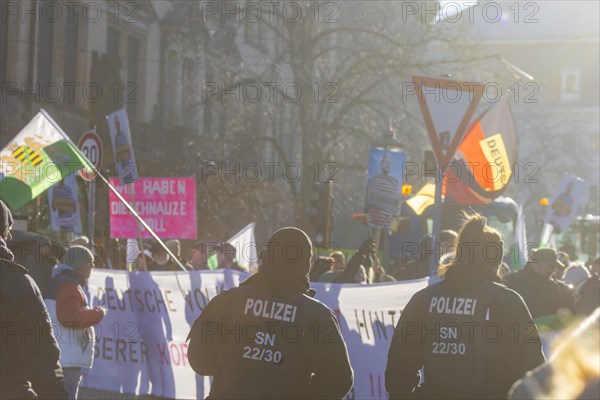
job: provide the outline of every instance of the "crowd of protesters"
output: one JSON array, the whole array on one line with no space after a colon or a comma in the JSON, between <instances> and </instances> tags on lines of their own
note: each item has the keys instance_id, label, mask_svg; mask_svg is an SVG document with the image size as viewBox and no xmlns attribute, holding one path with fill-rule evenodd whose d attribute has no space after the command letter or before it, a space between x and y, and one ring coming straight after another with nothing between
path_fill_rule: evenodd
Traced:
<instances>
[{"instance_id":1,"label":"crowd of protesters","mask_svg":"<svg viewBox=\"0 0 600 400\"><path fill-rule=\"evenodd\" d=\"M487 225L484 216L470 216L459 232L444 231L437 271L441 281L415 294L402 314L391 344L386 373L386 385L390 398L455 398L565 398L598 398L599 356L600 258L585 264L577 260L577 254L543 248L533 251L521 271L511 273L499 257L492 260L484 257L461 259L458 252L469 240L504 247L500 235ZM85 287L97 260L86 237L79 237L52 258L47 271L34 280L28 275L26 260L16 260L7 243L11 240L12 217L7 207L1 201L0 271L2 275L2 398L38 398L76 399L83 368L91 368L93 361L92 347L77 341L66 341L53 335L52 326L66 326L77 331L76 337L93 339L95 325L103 319L106 309L88 307ZM368 238L347 260L343 252L334 252L326 257L304 258L301 264L262 261L258 269L228 301L246 302L246 291L256 297L264 291L276 301L284 301L307 310L317 306L303 297L315 295L310 282L341 284L369 284L421 278L429 275L430 252L421 252L407 263L385 269L377 256L374 240ZM560 329L571 325L556 340L551 360L546 362L536 328L532 343L502 341L494 346L481 345L474 356L454 359L428 353L431 344L415 335L408 341L400 337L403 324L421 322L423 327L458 320L496 321L508 330L516 323L523 327L534 323ZM245 394L281 398L300 393L318 397L323 393L340 399L349 389L352 377L345 346L334 348L322 342L313 348L291 345L299 360L314 351L312 364L295 365L284 374L275 365L267 367L266 384L270 373L281 377L281 385L267 390L254 381L243 378ZM180 263L188 270L209 270L219 267L248 273L237 261L235 247L228 243L198 243L183 257L179 240L168 240L166 245L171 255L157 242L137 252L137 269L147 271L180 271ZM195 371L215 376L215 382L231 382L226 371L235 371L235 358L228 358L228 343L220 343L213 348L198 349L199 359L191 353L190 360ZM453 311L435 306L435 302L453 297L475 301L481 306L470 315ZM44 328L50 333L50 340L31 340L20 331ZM222 307L226 298L219 295L214 299L220 306L207 306L207 310L231 317ZM302 231L288 229L273 236L288 240L287 236L306 239ZM219 386L214 395L240 397L242 392ZM304 381L289 381L284 378L289 371L301 371ZM344 370L344 376L332 372L336 368L322 368L333 360ZM319 303L323 319L335 318L329 309ZM239 372L240 377L252 374L253 364L247 364ZM203 362L205 350L220 369ZM423 237L422 244L431 244L431 237ZM218 262L211 266L211 256ZM210 318L203 313L199 320ZM420 369L426 376L418 378ZM190 338L197 334L193 329Z\"/></svg>"}]
</instances>

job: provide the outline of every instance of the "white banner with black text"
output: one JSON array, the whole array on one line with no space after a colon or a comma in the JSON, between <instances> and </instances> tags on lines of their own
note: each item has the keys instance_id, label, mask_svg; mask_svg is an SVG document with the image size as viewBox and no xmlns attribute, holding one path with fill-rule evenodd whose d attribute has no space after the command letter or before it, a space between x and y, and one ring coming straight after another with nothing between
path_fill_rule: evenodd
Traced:
<instances>
[{"instance_id":1,"label":"white banner with black text","mask_svg":"<svg viewBox=\"0 0 600 400\"><path fill-rule=\"evenodd\" d=\"M224 290L238 285L248 275L228 270L181 272L130 272L98 269L93 271L88 286L90 305L108 308L108 314L96 328L97 340L94 344L94 364L91 370L84 371L83 387L130 394L148 394L170 398L205 398L209 392L211 378L196 375L189 365L185 340L192 324L211 299ZM401 312L413 294L427 285L427 279L414 281L369 285L311 284L317 291L317 298L332 309L338 317L349 352L355 375L354 386L347 399L385 399L384 376L387 354L393 331Z\"/></svg>"}]
</instances>

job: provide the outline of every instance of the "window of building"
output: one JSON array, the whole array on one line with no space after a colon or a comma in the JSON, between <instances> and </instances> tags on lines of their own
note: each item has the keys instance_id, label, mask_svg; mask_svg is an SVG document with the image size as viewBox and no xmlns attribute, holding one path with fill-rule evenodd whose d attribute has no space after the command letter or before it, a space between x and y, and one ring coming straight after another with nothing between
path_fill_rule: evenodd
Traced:
<instances>
[{"instance_id":1,"label":"window of building","mask_svg":"<svg viewBox=\"0 0 600 400\"><path fill-rule=\"evenodd\" d=\"M213 109L214 104L211 98L212 97L208 97L206 102L202 97L201 99L203 111L203 127L205 134L209 134L211 136L215 136L213 129L212 131L213 117ZM214 76L212 67L208 66L205 70L205 78L204 82L214 82Z\"/></svg>"},{"instance_id":2,"label":"window of building","mask_svg":"<svg viewBox=\"0 0 600 400\"><path fill-rule=\"evenodd\" d=\"M140 55L139 53L140 41L131 35L128 39L127 56L127 77L124 84L125 96L125 103L127 103L127 111L133 116L135 116L137 112L137 103L139 96L139 89L140 85L139 78L139 63Z\"/></svg>"},{"instance_id":3,"label":"window of building","mask_svg":"<svg viewBox=\"0 0 600 400\"><path fill-rule=\"evenodd\" d=\"M137 83L138 79L139 57L139 39L130 36L128 40L128 46L127 69L127 77L126 82Z\"/></svg>"},{"instance_id":4,"label":"window of building","mask_svg":"<svg viewBox=\"0 0 600 400\"><path fill-rule=\"evenodd\" d=\"M186 128L194 129L196 128L195 124L197 117L197 113L195 109L197 90L196 73L197 75L197 64L192 58L185 58L183 62L182 83L182 90L181 92L182 96L183 112L184 124Z\"/></svg>"},{"instance_id":5,"label":"window of building","mask_svg":"<svg viewBox=\"0 0 600 400\"><path fill-rule=\"evenodd\" d=\"M580 99L581 75L581 69L569 69L567 70L562 70L561 73L562 77L561 82L561 99L564 101L575 101Z\"/></svg>"},{"instance_id":6,"label":"window of building","mask_svg":"<svg viewBox=\"0 0 600 400\"><path fill-rule=\"evenodd\" d=\"M137 105L142 101L142 93L143 79L141 67L143 56L144 41L140 37L140 32L135 32L119 29L114 26L109 26L107 33L107 55L115 57L119 65L119 77L121 82L111 83L111 90L115 90L118 84L120 100L126 105L127 111L130 117L134 117L141 108Z\"/></svg>"},{"instance_id":7,"label":"window of building","mask_svg":"<svg viewBox=\"0 0 600 400\"><path fill-rule=\"evenodd\" d=\"M112 27L108 27L107 42L107 55L119 56L120 40L120 32Z\"/></svg>"},{"instance_id":8,"label":"window of building","mask_svg":"<svg viewBox=\"0 0 600 400\"><path fill-rule=\"evenodd\" d=\"M66 19L65 34L64 72L64 82L67 83L76 82L77 79L76 74L77 69L79 28L78 15L75 13L71 19ZM63 101L66 103L73 103L74 99L73 96L63 96Z\"/></svg>"},{"instance_id":9,"label":"window of building","mask_svg":"<svg viewBox=\"0 0 600 400\"><path fill-rule=\"evenodd\" d=\"M46 18L40 18L38 26L37 66L37 81L41 87L43 87L50 83L52 78L53 48L54 43L53 39L54 29L54 23L51 21L55 21L59 18L54 15L48 15ZM49 13L55 13L58 8L50 7L47 9Z\"/></svg>"},{"instance_id":10,"label":"window of building","mask_svg":"<svg viewBox=\"0 0 600 400\"><path fill-rule=\"evenodd\" d=\"M0 39L0 78L4 83L7 79L7 72L8 38L8 30L9 20L8 19L1 24Z\"/></svg>"}]
</instances>

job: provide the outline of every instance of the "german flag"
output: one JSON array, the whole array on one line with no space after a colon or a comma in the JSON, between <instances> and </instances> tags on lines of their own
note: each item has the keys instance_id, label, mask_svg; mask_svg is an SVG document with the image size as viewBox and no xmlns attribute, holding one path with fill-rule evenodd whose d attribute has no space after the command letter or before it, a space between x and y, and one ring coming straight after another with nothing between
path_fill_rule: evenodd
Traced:
<instances>
[{"instance_id":1,"label":"german flag","mask_svg":"<svg viewBox=\"0 0 600 400\"><path fill-rule=\"evenodd\" d=\"M490 202L503 193L506 189L512 176L511 168L517 157L518 141L513 117L508 100L506 96L488 109L471 124L456 153L454 164L455 168L448 168L444 188L445 195L452 198L457 204L474 204Z\"/></svg>"},{"instance_id":2,"label":"german flag","mask_svg":"<svg viewBox=\"0 0 600 400\"><path fill-rule=\"evenodd\" d=\"M20 146L12 152L15 159L17 159L25 164L29 163L34 166L37 166L43 162L43 157L32 149L27 146Z\"/></svg>"}]
</instances>

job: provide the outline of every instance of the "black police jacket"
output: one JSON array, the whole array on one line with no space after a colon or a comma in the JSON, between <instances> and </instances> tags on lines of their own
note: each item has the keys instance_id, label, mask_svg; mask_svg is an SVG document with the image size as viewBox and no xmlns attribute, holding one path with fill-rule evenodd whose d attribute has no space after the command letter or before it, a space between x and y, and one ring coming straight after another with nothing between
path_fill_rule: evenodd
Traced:
<instances>
[{"instance_id":1,"label":"black police jacket","mask_svg":"<svg viewBox=\"0 0 600 400\"><path fill-rule=\"evenodd\" d=\"M224 292L212 299L195 322L188 337L190 341L188 351L189 363L197 374L214 376L209 399L256 398L303 398L343 398L353 385L353 372L349 362L347 350L335 315L328 307L303 293L294 294L258 283L244 285Z\"/></svg>"},{"instance_id":2,"label":"black police jacket","mask_svg":"<svg viewBox=\"0 0 600 400\"><path fill-rule=\"evenodd\" d=\"M67 393L64 385L63 372L59 362L60 351L54 336L49 316L39 289L24 267L7 260L0 260L1 310L2 342L0 354L1 359L0 398L5 399L37 398L44 399L67 399Z\"/></svg>"},{"instance_id":3,"label":"black police jacket","mask_svg":"<svg viewBox=\"0 0 600 400\"><path fill-rule=\"evenodd\" d=\"M458 265L448 270L444 281L425 288L413 296L402 313L394 332L388 356L385 385L391 399L398 398L505 398L512 384L529 370L545 361L537 329L521 297L515 292L494 281L494 273L471 265ZM418 372L422 367L424 372L424 383L419 386Z\"/></svg>"}]
</instances>

